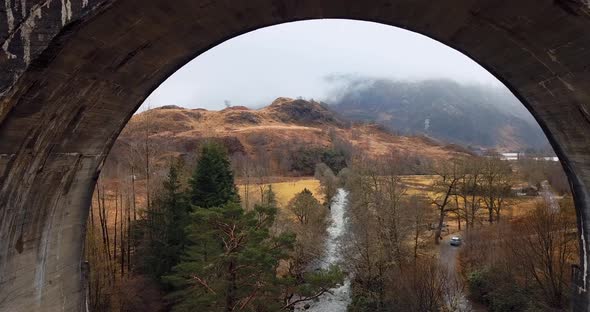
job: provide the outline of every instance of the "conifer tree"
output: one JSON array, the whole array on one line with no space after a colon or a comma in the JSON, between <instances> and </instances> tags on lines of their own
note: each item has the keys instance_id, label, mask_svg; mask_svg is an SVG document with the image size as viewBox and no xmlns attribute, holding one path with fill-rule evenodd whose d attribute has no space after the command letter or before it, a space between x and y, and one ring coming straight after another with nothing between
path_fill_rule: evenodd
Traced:
<instances>
[{"instance_id":1,"label":"conifer tree","mask_svg":"<svg viewBox=\"0 0 590 312\"><path fill-rule=\"evenodd\" d=\"M171 295L176 303L172 311L279 311L282 305L278 278L276 272L280 259L286 259L295 239L294 235L286 233L275 237L270 236L270 227L273 223L277 211L276 207L257 205L253 211L245 212L238 203L231 202L219 207L197 208L191 217L191 223L188 229L189 237L193 243L189 249L183 262L176 266L173 274L166 279L179 290Z\"/></svg>"},{"instance_id":2,"label":"conifer tree","mask_svg":"<svg viewBox=\"0 0 590 312\"><path fill-rule=\"evenodd\" d=\"M154 198L153 203L147 212L145 220L139 221L138 227L140 234L145 240L142 247L139 252L139 256L142 263L142 271L159 280L162 275L170 273L171 270L180 260L181 255L183 254L188 241L186 236L185 229L188 225L191 207L186 196L181 187L178 164L171 164L167 177L163 184L163 190Z\"/></svg>"},{"instance_id":3,"label":"conifer tree","mask_svg":"<svg viewBox=\"0 0 590 312\"><path fill-rule=\"evenodd\" d=\"M259 312L289 310L296 304L315 298L343 281L343 273L337 268L317 271L297 278L289 274L279 277L277 270L281 260L288 260L291 256L296 240L294 233L286 232L273 236L270 231L277 215L276 196L271 187L264 191L264 201L251 211L245 212L238 201L229 201L217 207L196 207L190 218L190 224L187 228L188 239L191 243L183 259L165 279L176 291L169 295L174 302L173 311L255 311Z\"/></svg>"},{"instance_id":4,"label":"conifer tree","mask_svg":"<svg viewBox=\"0 0 590 312\"><path fill-rule=\"evenodd\" d=\"M205 208L218 207L230 202L235 202L239 201L239 197L236 186L234 184L234 178L229 159L226 151L224 147L214 142L208 142L203 145L197 162L197 166L189 182L191 188L190 192L191 202L194 206Z\"/></svg>"}]
</instances>

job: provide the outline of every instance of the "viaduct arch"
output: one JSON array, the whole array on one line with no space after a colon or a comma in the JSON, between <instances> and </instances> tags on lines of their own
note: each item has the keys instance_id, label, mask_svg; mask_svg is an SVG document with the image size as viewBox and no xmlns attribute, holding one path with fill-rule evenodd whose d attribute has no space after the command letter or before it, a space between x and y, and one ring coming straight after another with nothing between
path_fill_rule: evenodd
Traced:
<instances>
[{"instance_id":1,"label":"viaduct arch","mask_svg":"<svg viewBox=\"0 0 590 312\"><path fill-rule=\"evenodd\" d=\"M290 21L324 18L342 18L372 21L397 26L427 35L467 54L505 83L521 100L541 125L561 160L571 185L577 209L581 256L580 268L575 275L574 311L590 311L589 277L590 224L590 0L275 0L5 0L0 6L0 311L85 311L82 253L89 202L101 165L122 128L147 95L178 68L209 48L225 40L254 29Z\"/></svg>"}]
</instances>

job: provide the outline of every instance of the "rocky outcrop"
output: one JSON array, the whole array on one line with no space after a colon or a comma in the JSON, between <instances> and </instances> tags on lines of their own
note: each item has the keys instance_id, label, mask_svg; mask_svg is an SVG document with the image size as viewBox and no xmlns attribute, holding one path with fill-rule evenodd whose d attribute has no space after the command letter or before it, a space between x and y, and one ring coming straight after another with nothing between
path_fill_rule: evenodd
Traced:
<instances>
[{"instance_id":1,"label":"rocky outcrop","mask_svg":"<svg viewBox=\"0 0 590 312\"><path fill-rule=\"evenodd\" d=\"M308 101L300 99L295 100L286 98L278 98L267 109L270 115L282 122L312 125L326 124L327 125L341 126L345 123L337 117L335 112L330 110L323 104L313 101Z\"/></svg>"}]
</instances>

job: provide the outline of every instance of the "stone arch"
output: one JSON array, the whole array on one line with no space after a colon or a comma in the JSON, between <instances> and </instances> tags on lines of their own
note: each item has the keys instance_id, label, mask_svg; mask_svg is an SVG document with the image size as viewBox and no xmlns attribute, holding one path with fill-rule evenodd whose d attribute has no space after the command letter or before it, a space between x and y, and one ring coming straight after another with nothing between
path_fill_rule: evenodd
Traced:
<instances>
[{"instance_id":1,"label":"stone arch","mask_svg":"<svg viewBox=\"0 0 590 312\"><path fill-rule=\"evenodd\" d=\"M146 97L165 79L188 61L218 43L248 31L281 23L307 19L342 18L381 22L421 33L465 53L502 80L521 100L541 125L561 160L569 179L576 202L581 251L581 264L575 275L576 290L575 311L584 311L589 309L588 280L590 200L590 7L586 0L523 0L519 1L465 0L452 1L408 0L298 0L266 0L244 1L214 0L6 0L0 9L0 311L73 311L85 309L82 252L89 201L102 163L123 126Z\"/></svg>"}]
</instances>

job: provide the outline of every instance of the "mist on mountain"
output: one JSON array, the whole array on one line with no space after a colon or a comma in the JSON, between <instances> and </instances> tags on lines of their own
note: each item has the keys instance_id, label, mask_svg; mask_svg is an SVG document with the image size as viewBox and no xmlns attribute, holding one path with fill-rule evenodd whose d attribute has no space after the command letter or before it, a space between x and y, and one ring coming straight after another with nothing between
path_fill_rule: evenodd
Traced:
<instances>
[{"instance_id":1,"label":"mist on mountain","mask_svg":"<svg viewBox=\"0 0 590 312\"><path fill-rule=\"evenodd\" d=\"M377 122L401 134L408 135L423 135L449 143L475 147L492 148L507 151L548 148L549 143L537 122L524 106L507 88L488 85L464 84L444 79L416 81L406 81L345 75L327 77L328 81L338 85L326 101L340 114L353 120Z\"/></svg>"}]
</instances>

